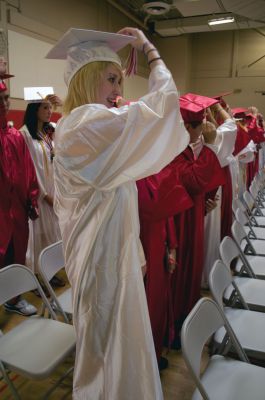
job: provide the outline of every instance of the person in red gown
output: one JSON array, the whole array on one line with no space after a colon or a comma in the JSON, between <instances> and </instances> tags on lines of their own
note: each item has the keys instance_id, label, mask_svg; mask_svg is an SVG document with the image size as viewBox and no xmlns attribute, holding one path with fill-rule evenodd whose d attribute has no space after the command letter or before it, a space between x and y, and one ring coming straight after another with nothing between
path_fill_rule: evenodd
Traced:
<instances>
[{"instance_id":1,"label":"person in red gown","mask_svg":"<svg viewBox=\"0 0 265 400\"><path fill-rule=\"evenodd\" d=\"M37 218L37 202L39 191L35 170L31 157L26 144L21 134L13 127L8 126L6 117L9 107L9 97L6 86L3 79L11 76L2 73L0 84L0 185L1 189L0 204L0 268L14 263L25 264L25 258L28 241L28 218ZM19 296L4 305L7 311L14 312L28 316L36 313L37 311L35 307Z\"/></svg>"},{"instance_id":2,"label":"person in red gown","mask_svg":"<svg viewBox=\"0 0 265 400\"><path fill-rule=\"evenodd\" d=\"M212 145L215 142L216 132L214 125L209 122L204 122L206 108L216 103L216 100L205 97L192 94L188 94L180 97L180 109L186 128L190 135L190 144L172 163L178 171L180 181L192 198L194 204L193 207L179 214L175 218L176 230L178 245L177 252L177 262L179 266L176 270L172 278L172 286L173 306L175 325L175 339L173 344L173 348L178 348L180 344L179 339L179 332L183 321L192 308L200 297L200 292L203 268L204 228L204 218L206 211L209 212L211 208L215 207L214 200L216 192L219 186L224 184L225 180L222 169L217 158ZM203 145L199 152L193 153L192 145L197 142L201 135L203 136Z\"/></svg>"},{"instance_id":3,"label":"person in red gown","mask_svg":"<svg viewBox=\"0 0 265 400\"><path fill-rule=\"evenodd\" d=\"M171 277L176 265L176 250L177 244L174 220L172 216L187 209L193 205L192 200L184 188L179 182L176 169L171 166L167 166L158 174L137 181L140 224L140 236L145 255L147 268L145 278L145 286L150 319L159 368L161 370L167 367L168 363L167 359L162 356L163 345L166 336L169 345L173 337L173 321L171 292L170 287Z\"/></svg>"}]
</instances>

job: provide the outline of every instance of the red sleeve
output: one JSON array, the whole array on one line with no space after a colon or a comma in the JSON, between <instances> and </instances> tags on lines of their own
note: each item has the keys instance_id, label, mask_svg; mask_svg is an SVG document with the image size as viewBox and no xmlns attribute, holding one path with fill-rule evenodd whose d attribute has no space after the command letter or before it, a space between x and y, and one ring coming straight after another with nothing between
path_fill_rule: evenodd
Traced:
<instances>
[{"instance_id":1,"label":"red sleeve","mask_svg":"<svg viewBox=\"0 0 265 400\"><path fill-rule=\"evenodd\" d=\"M247 146L251 139L246 130L239 124L237 126L237 133L235 145L233 155L235 156L242 150Z\"/></svg>"},{"instance_id":2,"label":"red sleeve","mask_svg":"<svg viewBox=\"0 0 265 400\"><path fill-rule=\"evenodd\" d=\"M247 127L248 129L248 133L251 139L256 143L261 143L265 141L264 134L264 129L259 126L258 123L257 117L253 116L249 122Z\"/></svg>"},{"instance_id":3,"label":"red sleeve","mask_svg":"<svg viewBox=\"0 0 265 400\"><path fill-rule=\"evenodd\" d=\"M213 190L215 188L225 183L225 177L219 162L214 152L207 147L208 146L204 146L196 160L193 157L192 149L188 148L177 157L172 163L175 163L179 173L180 180L183 184L187 190L190 195L194 195Z\"/></svg>"},{"instance_id":4,"label":"red sleeve","mask_svg":"<svg viewBox=\"0 0 265 400\"><path fill-rule=\"evenodd\" d=\"M139 205L139 212L143 218L155 221L161 220L177 214L193 206L193 203L190 197L178 178L178 173L175 166L169 165L157 174L143 179L137 182Z\"/></svg>"}]
</instances>

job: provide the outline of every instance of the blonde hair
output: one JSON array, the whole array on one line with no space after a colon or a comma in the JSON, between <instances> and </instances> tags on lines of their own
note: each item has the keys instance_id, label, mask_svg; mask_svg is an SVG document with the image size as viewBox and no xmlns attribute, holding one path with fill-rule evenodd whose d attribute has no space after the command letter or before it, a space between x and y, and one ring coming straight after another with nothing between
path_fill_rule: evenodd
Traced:
<instances>
[{"instance_id":1,"label":"blonde hair","mask_svg":"<svg viewBox=\"0 0 265 400\"><path fill-rule=\"evenodd\" d=\"M67 115L75 108L83 105L96 102L97 94L98 89L102 78L103 73L108 66L112 65L120 72L123 78L122 70L117 63L106 61L97 61L85 65L75 74L70 83L68 88L68 92L63 106L63 113Z\"/></svg>"}]
</instances>

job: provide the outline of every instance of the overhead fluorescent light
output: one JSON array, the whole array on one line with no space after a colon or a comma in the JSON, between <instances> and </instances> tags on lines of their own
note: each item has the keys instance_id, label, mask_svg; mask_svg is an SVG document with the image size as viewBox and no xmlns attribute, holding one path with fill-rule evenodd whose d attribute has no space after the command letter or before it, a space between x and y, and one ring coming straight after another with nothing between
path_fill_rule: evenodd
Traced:
<instances>
[{"instance_id":1,"label":"overhead fluorescent light","mask_svg":"<svg viewBox=\"0 0 265 400\"><path fill-rule=\"evenodd\" d=\"M233 23L235 20L235 18L233 17L221 17L223 18L219 18L208 20L208 25L216 25L229 23Z\"/></svg>"}]
</instances>

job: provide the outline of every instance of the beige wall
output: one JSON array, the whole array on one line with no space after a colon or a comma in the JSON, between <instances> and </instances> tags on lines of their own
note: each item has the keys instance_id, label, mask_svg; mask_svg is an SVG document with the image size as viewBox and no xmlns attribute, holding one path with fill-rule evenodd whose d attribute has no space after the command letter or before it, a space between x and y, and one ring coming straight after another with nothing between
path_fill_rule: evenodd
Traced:
<instances>
[{"instance_id":1,"label":"beige wall","mask_svg":"<svg viewBox=\"0 0 265 400\"><path fill-rule=\"evenodd\" d=\"M244 106L245 107L253 105L257 106L261 112L265 114L265 96L254 92L258 90L265 90L265 57L251 66L248 65L265 55L265 37L261 34L252 30L244 30L240 31L235 31L204 33L193 35L192 40L192 66L190 86L190 90L199 93L211 96L216 95L222 92L231 91L235 93L226 98L229 103L232 107ZM265 30L260 32L265 34Z\"/></svg>"}]
</instances>

